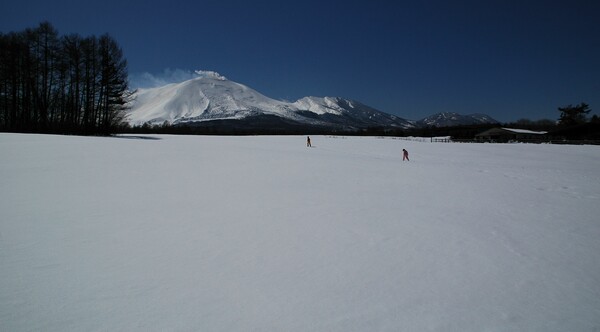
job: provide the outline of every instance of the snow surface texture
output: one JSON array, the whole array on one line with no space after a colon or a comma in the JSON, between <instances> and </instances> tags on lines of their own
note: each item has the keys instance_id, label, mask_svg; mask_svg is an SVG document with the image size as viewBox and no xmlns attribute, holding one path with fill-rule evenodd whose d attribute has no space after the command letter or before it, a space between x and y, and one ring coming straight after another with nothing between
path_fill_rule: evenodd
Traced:
<instances>
[{"instance_id":1,"label":"snow surface texture","mask_svg":"<svg viewBox=\"0 0 600 332\"><path fill-rule=\"evenodd\" d=\"M306 148L306 137L230 137L170 136L109 138L0 134L0 331L156 331L169 330L192 331L599 331L600 319L600 148L593 146L429 143L375 138L311 137L314 148ZM409 150L411 162L402 162L401 149Z\"/></svg>"}]
</instances>

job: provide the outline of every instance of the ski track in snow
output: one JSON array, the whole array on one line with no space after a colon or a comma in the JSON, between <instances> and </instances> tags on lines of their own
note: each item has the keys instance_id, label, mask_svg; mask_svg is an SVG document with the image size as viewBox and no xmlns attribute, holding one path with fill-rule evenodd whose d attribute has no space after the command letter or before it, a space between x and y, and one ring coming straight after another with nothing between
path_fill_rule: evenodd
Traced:
<instances>
[{"instance_id":1,"label":"ski track in snow","mask_svg":"<svg viewBox=\"0 0 600 332\"><path fill-rule=\"evenodd\" d=\"M310 136L315 148L305 148L306 136L134 136L111 138L0 134L0 312L0 331L164 330L237 331L594 331L600 330L600 148L595 146L430 143L365 137ZM409 150L411 162L402 162L401 149Z\"/></svg>"}]
</instances>

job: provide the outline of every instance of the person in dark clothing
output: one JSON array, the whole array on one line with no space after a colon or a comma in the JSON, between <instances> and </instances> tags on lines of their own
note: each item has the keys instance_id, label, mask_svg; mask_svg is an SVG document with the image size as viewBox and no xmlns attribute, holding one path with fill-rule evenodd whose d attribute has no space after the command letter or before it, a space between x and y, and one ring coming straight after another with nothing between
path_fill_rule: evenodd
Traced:
<instances>
[{"instance_id":1,"label":"person in dark clothing","mask_svg":"<svg viewBox=\"0 0 600 332\"><path fill-rule=\"evenodd\" d=\"M307 147L311 147L311 140L309 136L307 136Z\"/></svg>"},{"instance_id":2,"label":"person in dark clothing","mask_svg":"<svg viewBox=\"0 0 600 332\"><path fill-rule=\"evenodd\" d=\"M409 161L408 151L405 149L401 150L403 151L403 161Z\"/></svg>"}]
</instances>

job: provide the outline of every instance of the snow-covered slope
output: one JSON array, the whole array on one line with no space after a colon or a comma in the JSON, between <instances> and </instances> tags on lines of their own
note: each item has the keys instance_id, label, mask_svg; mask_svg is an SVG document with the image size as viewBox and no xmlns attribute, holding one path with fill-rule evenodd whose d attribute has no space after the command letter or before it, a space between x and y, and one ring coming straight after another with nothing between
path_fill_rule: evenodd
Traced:
<instances>
[{"instance_id":1,"label":"snow-covered slope","mask_svg":"<svg viewBox=\"0 0 600 332\"><path fill-rule=\"evenodd\" d=\"M600 326L600 148L596 146L426 143L377 138L311 136L314 148L306 148L306 136L260 136L238 137L200 136L83 137L0 133L0 268L0 331L468 331L597 331ZM402 162L401 149L409 150L411 162Z\"/></svg>"},{"instance_id":2,"label":"snow-covered slope","mask_svg":"<svg viewBox=\"0 0 600 332\"><path fill-rule=\"evenodd\" d=\"M161 124L166 121L171 124L192 123L198 121L241 119L246 119L261 115L273 115L302 124L326 126L365 127L376 125L407 128L413 126L411 122L379 111L357 102L340 98L324 97L306 97L292 103L272 99L242 84L231 81L215 72L197 71L198 77L181 83L170 84L162 87L138 90L128 116L129 122L137 126L144 123Z\"/></svg>"},{"instance_id":3,"label":"snow-covered slope","mask_svg":"<svg viewBox=\"0 0 600 332\"><path fill-rule=\"evenodd\" d=\"M139 90L135 96L135 100L128 117L130 122L134 124L151 123L162 123L166 121L172 124L193 121L221 119L240 119L259 111L265 113L294 118L294 114L288 103L282 102L269 98L246 86L229 80L215 72L197 72L199 77L179 83L174 83L162 87Z\"/></svg>"}]
</instances>

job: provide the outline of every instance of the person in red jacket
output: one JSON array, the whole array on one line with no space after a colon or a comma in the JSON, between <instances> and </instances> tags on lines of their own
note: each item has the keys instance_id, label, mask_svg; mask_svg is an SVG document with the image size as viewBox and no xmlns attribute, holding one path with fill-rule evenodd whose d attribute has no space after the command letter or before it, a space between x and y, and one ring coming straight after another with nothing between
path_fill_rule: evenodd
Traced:
<instances>
[{"instance_id":1,"label":"person in red jacket","mask_svg":"<svg viewBox=\"0 0 600 332\"><path fill-rule=\"evenodd\" d=\"M409 161L408 151L405 149L401 150L403 151L403 161Z\"/></svg>"}]
</instances>

